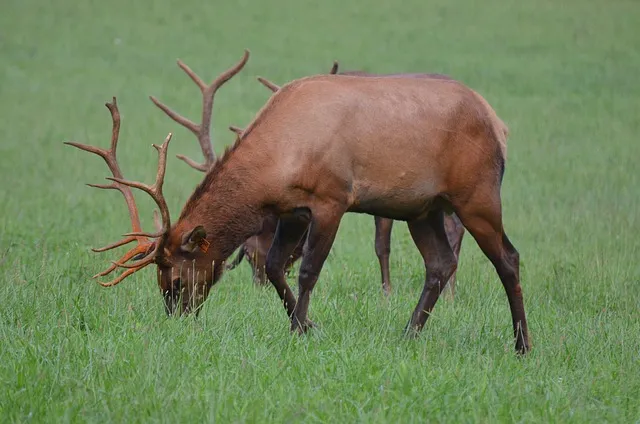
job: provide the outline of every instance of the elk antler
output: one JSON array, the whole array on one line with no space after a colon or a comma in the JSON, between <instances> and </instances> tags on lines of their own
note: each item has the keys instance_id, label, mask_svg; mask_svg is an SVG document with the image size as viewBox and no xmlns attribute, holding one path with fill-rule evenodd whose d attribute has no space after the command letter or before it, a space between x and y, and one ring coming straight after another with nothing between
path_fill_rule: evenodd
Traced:
<instances>
[{"instance_id":1,"label":"elk antler","mask_svg":"<svg viewBox=\"0 0 640 424\"><path fill-rule=\"evenodd\" d=\"M249 51L245 49L243 58L235 65L215 78L211 84L206 85L200 77L185 64L180 60L177 61L178 66L186 73L199 88L202 94L202 110L201 123L197 124L187 118L180 115L161 102L155 96L150 96L151 101L167 115L173 120L191 131L197 138L206 162L201 164L183 155L176 156L193 168L202 172L206 172L216 159L211 140L210 131L214 99L217 90L229 80L243 69L249 58Z\"/></svg>"},{"instance_id":2,"label":"elk antler","mask_svg":"<svg viewBox=\"0 0 640 424\"><path fill-rule=\"evenodd\" d=\"M233 132L239 136L241 135L244 130L242 128L235 126L231 125L230 127L229 125L229 130Z\"/></svg>"},{"instance_id":3,"label":"elk antler","mask_svg":"<svg viewBox=\"0 0 640 424\"><path fill-rule=\"evenodd\" d=\"M119 267L129 268L116 278L106 283L98 282L105 287L115 286L127 277L152 262L160 244L153 242L146 237L156 236L142 233L139 215L133 194L124 179L117 160L116 153L120 127L120 116L115 96L112 102L105 104L112 116L112 130L111 145L109 149L105 149L75 142L67 142L63 143L97 155L103 158L114 177L108 179L113 180L113 184L88 184L89 186L102 189L114 189L119 191L125 199L128 209L132 226L132 232L125 234L125 238L101 248L92 248L93 252L104 252L127 244L133 241L137 241L138 245L127 252L105 270L93 276L95 278L108 275ZM143 260L127 265L125 263L138 256L143 255ZM153 249L152 255L148 254ZM165 213L168 215L168 208Z\"/></svg>"},{"instance_id":4,"label":"elk antler","mask_svg":"<svg viewBox=\"0 0 640 424\"><path fill-rule=\"evenodd\" d=\"M257 77L257 80L273 92L277 92L280 88L281 87L273 83L265 78L261 77Z\"/></svg>"}]
</instances>

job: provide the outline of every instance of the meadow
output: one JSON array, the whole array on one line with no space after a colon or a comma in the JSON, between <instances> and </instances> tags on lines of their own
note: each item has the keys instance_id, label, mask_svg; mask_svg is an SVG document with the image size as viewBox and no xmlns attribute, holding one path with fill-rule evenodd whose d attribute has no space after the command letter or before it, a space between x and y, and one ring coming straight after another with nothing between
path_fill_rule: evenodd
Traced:
<instances>
[{"instance_id":1,"label":"meadow","mask_svg":"<svg viewBox=\"0 0 640 424\"><path fill-rule=\"evenodd\" d=\"M50 2L3 0L0 15L0 300L0 422L640 422L640 171L640 80L640 3L632 0L500 1L284 1L196 2L192 0ZM226 274L214 288L198 318L167 318L152 267L107 290L90 279L116 255L92 253L89 249L115 240L130 228L125 206L118 193L90 189L83 183L102 183L109 172L100 159L61 144L69 139L107 147L111 122L104 104L116 95L122 115L119 158L126 177L151 183L157 160L151 145L174 131L164 192L175 215L203 176L175 158L175 154L200 155L193 135L166 118L147 98L153 94L194 120L200 115L200 92L175 64L179 57L207 81L239 60L245 47L252 52L246 68L218 92L212 134L219 153L235 139L226 126L247 124L271 94L255 80L260 74L279 84L307 75L327 72L336 59L344 69L378 72L438 72L448 74L483 94L510 128L503 194L505 229L521 256L521 278L533 349L525 358L515 357L507 298L494 270L467 233L462 247L455 300L440 300L420 337L409 341L401 334L420 295L424 279L423 264L403 222L395 224L391 252L392 296L383 297L373 243L373 217L347 214L312 297L309 315L319 326L303 338L289 334L289 323L273 288L254 288L247 263ZM138 201L146 228L151 226L152 201L140 194Z\"/></svg>"}]
</instances>

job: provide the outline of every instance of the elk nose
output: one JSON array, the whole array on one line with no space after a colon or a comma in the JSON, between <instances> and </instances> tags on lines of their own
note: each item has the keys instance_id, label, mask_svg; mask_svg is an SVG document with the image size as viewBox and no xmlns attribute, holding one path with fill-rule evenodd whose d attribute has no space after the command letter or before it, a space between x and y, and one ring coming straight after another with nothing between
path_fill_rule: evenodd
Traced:
<instances>
[{"instance_id":1,"label":"elk nose","mask_svg":"<svg viewBox=\"0 0 640 424\"><path fill-rule=\"evenodd\" d=\"M165 308L165 312L170 316L174 314L179 306L179 301L181 294L181 278L177 278L173 280L170 288L164 291Z\"/></svg>"}]
</instances>

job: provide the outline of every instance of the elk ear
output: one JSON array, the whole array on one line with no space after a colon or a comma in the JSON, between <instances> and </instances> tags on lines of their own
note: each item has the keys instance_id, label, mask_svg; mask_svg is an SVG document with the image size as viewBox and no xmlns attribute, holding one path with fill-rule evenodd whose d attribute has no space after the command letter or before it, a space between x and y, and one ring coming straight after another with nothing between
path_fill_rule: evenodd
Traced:
<instances>
[{"instance_id":1,"label":"elk ear","mask_svg":"<svg viewBox=\"0 0 640 424\"><path fill-rule=\"evenodd\" d=\"M199 225L192 230L183 234L182 239L181 250L185 252L192 253L198 249L204 252L208 250L209 243L206 239L206 232L203 226Z\"/></svg>"}]
</instances>

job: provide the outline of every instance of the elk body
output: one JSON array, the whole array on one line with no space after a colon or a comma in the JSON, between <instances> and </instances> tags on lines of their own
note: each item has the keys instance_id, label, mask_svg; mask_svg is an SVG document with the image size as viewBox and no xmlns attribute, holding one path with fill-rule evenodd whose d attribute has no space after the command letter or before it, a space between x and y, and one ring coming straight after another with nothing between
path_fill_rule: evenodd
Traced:
<instances>
[{"instance_id":1,"label":"elk body","mask_svg":"<svg viewBox=\"0 0 640 424\"><path fill-rule=\"evenodd\" d=\"M273 241L277 224L277 220L273 217L265 221L264 229L258 234L250 238L243 244L234 260L228 265L227 269L233 269L246 257L251 266L255 282L259 284L266 284L266 278L265 267L268 250ZM393 220L375 215L374 219L375 229L375 252L379 262L383 292L388 295L391 290L391 283L389 265L391 246L391 235ZM464 227L456 215L445 215L445 231L457 261L458 259L464 233ZM388 77L431 78L449 80L453 80L450 76L435 73L375 74L360 71L348 71L338 72L338 63L335 62L329 74L360 76ZM285 273L302 255L303 247L300 243L293 251L285 267ZM445 286L453 298L455 291L456 271L454 271ZM279 91L279 86L259 76L259 81L273 92Z\"/></svg>"},{"instance_id":2,"label":"elk body","mask_svg":"<svg viewBox=\"0 0 640 424\"><path fill-rule=\"evenodd\" d=\"M158 147L159 163L155 185L150 186L116 177L110 179L116 184L142 189L151 195L160 208L162 220L157 233L132 232L127 239L107 247L116 247L141 236L155 241L139 241L135 256L143 259L127 263L135 255L128 253L114 265L126 269L125 276L155 262L159 285L169 311L198 309L222 274L225 262L242 243L262 229L264 220L275 215L279 221L266 263L266 274L276 289L290 318L292 331L303 332L312 325L308 318L310 297L345 213L363 213L407 222L412 237L425 263L426 275L422 294L407 326L408 333L420 332L447 281L456 269L457 261L445 231L444 216L454 212L494 266L506 292L510 305L516 350L524 354L530 347L519 273L519 255L503 229L500 191L506 159L506 127L481 95L456 81L428 78L380 77L320 75L294 80L276 92L225 154L215 161L184 206L178 220L172 225L162 190L169 137ZM286 281L284 271L289 255L307 233L298 279L299 291L297 300Z\"/></svg>"}]
</instances>

